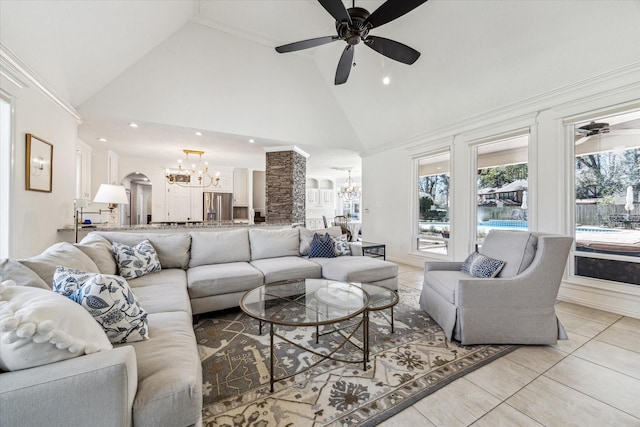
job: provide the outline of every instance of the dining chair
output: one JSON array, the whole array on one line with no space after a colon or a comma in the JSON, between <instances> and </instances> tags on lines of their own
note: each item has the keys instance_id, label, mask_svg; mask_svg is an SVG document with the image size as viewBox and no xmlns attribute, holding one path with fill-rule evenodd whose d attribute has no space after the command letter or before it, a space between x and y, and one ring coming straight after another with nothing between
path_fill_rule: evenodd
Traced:
<instances>
[{"instance_id":1,"label":"dining chair","mask_svg":"<svg viewBox=\"0 0 640 427\"><path fill-rule=\"evenodd\" d=\"M347 217L343 215L339 215L334 217L334 226L340 226L342 231L342 233L347 235L349 241L353 240L352 239L352 236L350 231L348 227L348 221Z\"/></svg>"}]
</instances>

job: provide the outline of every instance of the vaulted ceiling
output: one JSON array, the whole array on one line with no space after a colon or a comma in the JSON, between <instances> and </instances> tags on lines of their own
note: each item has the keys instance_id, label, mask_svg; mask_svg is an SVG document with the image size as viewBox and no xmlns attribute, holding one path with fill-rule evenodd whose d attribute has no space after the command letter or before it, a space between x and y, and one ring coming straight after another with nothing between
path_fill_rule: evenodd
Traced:
<instances>
[{"instance_id":1,"label":"vaulted ceiling","mask_svg":"<svg viewBox=\"0 0 640 427\"><path fill-rule=\"evenodd\" d=\"M332 79L345 42L337 42L297 53L277 54L273 47L300 40L335 34L335 21L316 0L184 0L140 1L0 0L0 41L75 108L83 118L78 137L95 146L97 137L107 137L109 146L123 155L175 158L180 148L207 148L216 150L217 162L232 165L241 151L248 164L235 166L256 167L264 158L263 146L296 145L311 153L310 164L318 174L329 175L331 166L346 167L359 163L358 153L381 150L457 122L640 61L640 1L517 1L431 0L401 18L372 31L375 35L390 38L411 46L423 54L412 67L384 57L362 45L356 46L355 65L346 84L335 87ZM356 1L356 5L373 12L383 1ZM203 138L193 141L192 130L204 132ZM126 123L137 121L142 125L133 132ZM390 77L390 85L381 84L384 76Z\"/></svg>"}]
</instances>

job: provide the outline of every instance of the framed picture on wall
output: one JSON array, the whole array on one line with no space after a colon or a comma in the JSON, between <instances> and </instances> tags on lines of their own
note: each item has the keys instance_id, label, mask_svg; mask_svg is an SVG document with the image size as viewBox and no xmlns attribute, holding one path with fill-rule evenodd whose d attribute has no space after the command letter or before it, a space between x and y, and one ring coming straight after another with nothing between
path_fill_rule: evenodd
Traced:
<instances>
[{"instance_id":1,"label":"framed picture on wall","mask_svg":"<svg viewBox=\"0 0 640 427\"><path fill-rule=\"evenodd\" d=\"M53 145L46 141L31 134L26 134L26 190L45 192L52 192L52 177Z\"/></svg>"}]
</instances>

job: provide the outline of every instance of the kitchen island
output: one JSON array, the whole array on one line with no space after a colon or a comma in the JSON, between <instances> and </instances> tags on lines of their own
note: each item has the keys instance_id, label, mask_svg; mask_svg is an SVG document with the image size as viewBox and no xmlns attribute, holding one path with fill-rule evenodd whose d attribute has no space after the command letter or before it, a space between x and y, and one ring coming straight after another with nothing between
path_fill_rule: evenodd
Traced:
<instances>
[{"instance_id":1,"label":"kitchen island","mask_svg":"<svg viewBox=\"0 0 640 427\"><path fill-rule=\"evenodd\" d=\"M78 241L82 240L87 234L93 231L143 232L168 233L179 231L216 231L222 229L245 228L249 227L256 228L279 228L290 227L294 224L288 223L266 223L250 224L246 222L226 221L215 221L213 222L166 222L127 226L128 225L118 225L110 226L106 223L98 224L78 224ZM68 226L57 230L58 242L75 242L75 229L73 225Z\"/></svg>"}]
</instances>

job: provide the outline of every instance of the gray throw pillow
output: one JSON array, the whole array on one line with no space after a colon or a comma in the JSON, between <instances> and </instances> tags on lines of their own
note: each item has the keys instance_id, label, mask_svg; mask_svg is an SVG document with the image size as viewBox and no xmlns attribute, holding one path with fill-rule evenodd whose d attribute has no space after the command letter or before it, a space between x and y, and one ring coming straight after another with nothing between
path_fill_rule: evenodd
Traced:
<instances>
[{"instance_id":1,"label":"gray throw pillow","mask_svg":"<svg viewBox=\"0 0 640 427\"><path fill-rule=\"evenodd\" d=\"M42 278L47 285L51 288L53 281L53 277L57 266L62 266L95 273L100 273L97 265L82 251L70 243L62 242L53 245L45 250L42 254L26 259L17 260L22 264L34 271L38 276Z\"/></svg>"},{"instance_id":2,"label":"gray throw pillow","mask_svg":"<svg viewBox=\"0 0 640 427\"><path fill-rule=\"evenodd\" d=\"M94 261L101 273L106 274L116 274L117 270L117 266L111 249L113 245L106 238L94 233L90 233L79 243L75 244L75 246L82 251Z\"/></svg>"},{"instance_id":3,"label":"gray throw pillow","mask_svg":"<svg viewBox=\"0 0 640 427\"><path fill-rule=\"evenodd\" d=\"M0 260L0 281L7 280L13 280L17 286L23 286L40 288L50 290L49 286L32 270L24 265L13 259L8 258Z\"/></svg>"}]
</instances>

